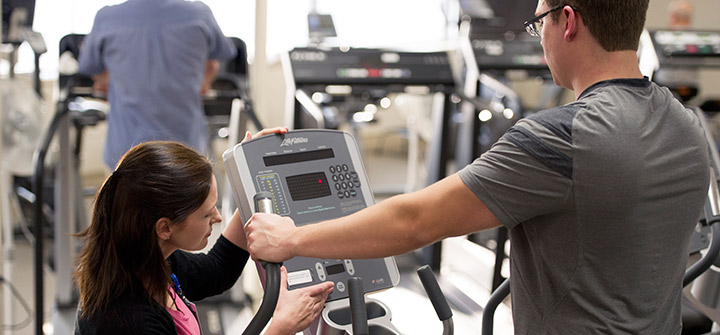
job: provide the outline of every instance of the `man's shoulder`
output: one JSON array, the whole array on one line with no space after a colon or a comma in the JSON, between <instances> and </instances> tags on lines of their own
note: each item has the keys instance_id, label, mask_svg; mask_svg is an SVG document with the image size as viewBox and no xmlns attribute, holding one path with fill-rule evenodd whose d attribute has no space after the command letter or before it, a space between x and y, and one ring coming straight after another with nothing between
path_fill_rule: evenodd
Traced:
<instances>
[{"instance_id":1,"label":"man's shoulder","mask_svg":"<svg viewBox=\"0 0 720 335\"><path fill-rule=\"evenodd\" d=\"M97 16L102 18L109 19L142 13L154 12L158 11L175 15L182 14L190 14L203 16L212 14L210 7L206 4L200 1L173 0L160 2L152 1L131 0L118 4L105 6L98 11Z\"/></svg>"},{"instance_id":2,"label":"man's shoulder","mask_svg":"<svg viewBox=\"0 0 720 335\"><path fill-rule=\"evenodd\" d=\"M212 15L211 9L208 5L201 1L172 0L170 3L171 6L177 10L195 14L204 15Z\"/></svg>"},{"instance_id":3,"label":"man's shoulder","mask_svg":"<svg viewBox=\"0 0 720 335\"><path fill-rule=\"evenodd\" d=\"M572 134L573 123L576 118L576 115L586 108L586 103L581 101L576 101L571 103L542 110L527 116L519 121L518 124L527 128L534 128L539 126L550 130L557 135L567 139L569 141Z\"/></svg>"},{"instance_id":4,"label":"man's shoulder","mask_svg":"<svg viewBox=\"0 0 720 335\"><path fill-rule=\"evenodd\" d=\"M583 101L575 101L570 103L541 110L528 116L527 119L536 121L541 119L558 121L559 120L572 119L576 114L587 106L587 103Z\"/></svg>"}]
</instances>

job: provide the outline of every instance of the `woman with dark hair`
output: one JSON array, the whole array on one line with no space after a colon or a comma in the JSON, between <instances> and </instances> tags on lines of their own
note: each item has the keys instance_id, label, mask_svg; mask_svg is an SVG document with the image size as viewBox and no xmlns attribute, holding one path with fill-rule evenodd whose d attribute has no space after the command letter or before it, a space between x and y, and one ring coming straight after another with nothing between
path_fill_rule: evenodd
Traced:
<instances>
[{"instance_id":1,"label":"woman with dark hair","mask_svg":"<svg viewBox=\"0 0 720 335\"><path fill-rule=\"evenodd\" d=\"M222 293L232 287L240 275L248 258L245 236L237 211L208 254L189 253L185 251L198 251L206 246L214 224L223 221L216 207L217 197L217 183L213 173L213 167L207 158L178 142L154 141L140 144L126 153L113 173L106 180L96 197L91 225L79 235L87 242L79 257L75 277L80 294L80 299L75 334L200 334L200 327L191 301ZM325 283L291 292L283 285L273 320L267 329L267 334L294 334L306 328L319 314L328 295L332 290L332 283ZM286 132L286 127L261 131L256 136L277 132ZM286 283L287 273L283 267L281 283Z\"/></svg>"}]
</instances>

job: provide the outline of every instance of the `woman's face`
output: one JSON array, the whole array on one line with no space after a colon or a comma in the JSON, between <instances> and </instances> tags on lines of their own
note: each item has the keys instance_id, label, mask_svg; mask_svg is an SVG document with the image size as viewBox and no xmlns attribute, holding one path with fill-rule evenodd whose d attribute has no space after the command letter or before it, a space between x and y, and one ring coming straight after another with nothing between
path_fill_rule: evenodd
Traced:
<instances>
[{"instance_id":1,"label":"woman's face","mask_svg":"<svg viewBox=\"0 0 720 335\"><path fill-rule=\"evenodd\" d=\"M213 175L212 180L212 185L208 196L202 205L195 211L189 215L187 219L177 224L172 226L172 233L167 242L174 248L192 251L201 250L207 245L209 237L212 231L212 225L222 221L220 214L216 206L217 200L217 184L216 179Z\"/></svg>"}]
</instances>

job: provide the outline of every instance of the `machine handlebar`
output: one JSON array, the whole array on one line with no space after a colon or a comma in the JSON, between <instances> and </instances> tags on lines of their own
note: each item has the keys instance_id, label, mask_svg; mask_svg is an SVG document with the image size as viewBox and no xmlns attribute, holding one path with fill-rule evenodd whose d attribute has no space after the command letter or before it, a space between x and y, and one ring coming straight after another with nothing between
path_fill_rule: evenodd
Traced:
<instances>
[{"instance_id":1,"label":"machine handlebar","mask_svg":"<svg viewBox=\"0 0 720 335\"><path fill-rule=\"evenodd\" d=\"M451 318L453 314L445 297L439 286L439 285L431 269L428 265L424 265L417 270L418 275L425 290L440 320L444 321Z\"/></svg>"},{"instance_id":2,"label":"machine handlebar","mask_svg":"<svg viewBox=\"0 0 720 335\"><path fill-rule=\"evenodd\" d=\"M506 278L502 283L492 294L489 299L483 312L482 319L482 335L493 335L493 327L494 315L497 308L502 302L510 293L510 279Z\"/></svg>"},{"instance_id":3,"label":"machine handlebar","mask_svg":"<svg viewBox=\"0 0 720 335\"><path fill-rule=\"evenodd\" d=\"M362 282L362 278L354 277L348 280L348 288L351 320L353 332L353 335L369 335L369 330L367 312L364 299L364 291Z\"/></svg>"},{"instance_id":4,"label":"machine handlebar","mask_svg":"<svg viewBox=\"0 0 720 335\"><path fill-rule=\"evenodd\" d=\"M280 269L282 265L281 263L275 263L260 261L266 272L266 279L263 300L257 312L242 334L245 335L259 335L271 319L278 301L279 296L281 273ZM272 213L272 201L273 197L272 193L266 192L261 192L254 195L255 208L256 212Z\"/></svg>"},{"instance_id":5,"label":"machine handlebar","mask_svg":"<svg viewBox=\"0 0 720 335\"><path fill-rule=\"evenodd\" d=\"M439 318L443 323L443 335L452 335L454 332L454 325L452 319L452 311L440 287L434 274L429 265L424 265L417 270L418 275L425 290Z\"/></svg>"}]
</instances>

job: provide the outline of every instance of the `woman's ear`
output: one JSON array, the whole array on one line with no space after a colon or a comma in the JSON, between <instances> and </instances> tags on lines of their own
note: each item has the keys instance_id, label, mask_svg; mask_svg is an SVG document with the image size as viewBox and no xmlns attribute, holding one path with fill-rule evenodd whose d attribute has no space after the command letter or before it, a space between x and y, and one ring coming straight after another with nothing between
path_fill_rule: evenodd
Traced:
<instances>
[{"instance_id":1,"label":"woman's ear","mask_svg":"<svg viewBox=\"0 0 720 335\"><path fill-rule=\"evenodd\" d=\"M157 220L155 226L156 233L159 238L163 240L167 240L170 239L172 231L171 229L171 225L172 221L167 218L164 217Z\"/></svg>"}]
</instances>

